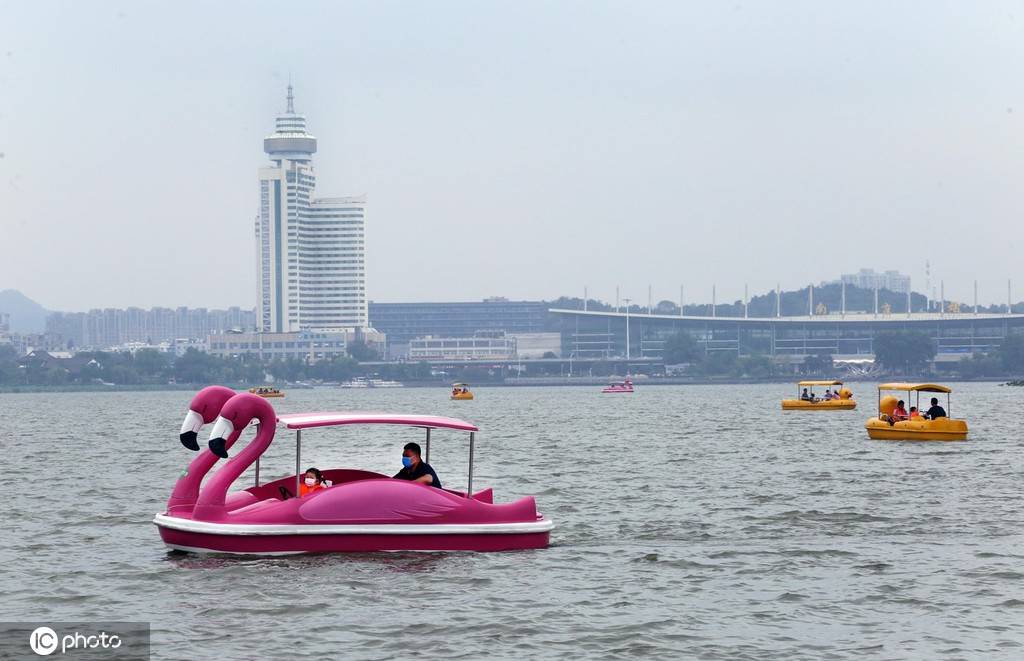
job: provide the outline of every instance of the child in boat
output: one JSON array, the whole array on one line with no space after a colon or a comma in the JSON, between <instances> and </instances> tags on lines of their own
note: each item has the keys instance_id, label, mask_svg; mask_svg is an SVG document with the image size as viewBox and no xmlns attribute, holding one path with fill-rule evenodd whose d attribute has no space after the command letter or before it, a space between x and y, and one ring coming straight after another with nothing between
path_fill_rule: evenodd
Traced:
<instances>
[{"instance_id":1,"label":"child in boat","mask_svg":"<svg viewBox=\"0 0 1024 661\"><path fill-rule=\"evenodd\" d=\"M327 484L321 472L316 467L311 467L305 472L303 481L300 485L300 498L308 495L316 491L322 490L327 488Z\"/></svg>"},{"instance_id":2,"label":"child in boat","mask_svg":"<svg viewBox=\"0 0 1024 661\"><path fill-rule=\"evenodd\" d=\"M909 418L912 419L919 418L921 417L917 407L916 406L912 406L909 411Z\"/></svg>"}]
</instances>

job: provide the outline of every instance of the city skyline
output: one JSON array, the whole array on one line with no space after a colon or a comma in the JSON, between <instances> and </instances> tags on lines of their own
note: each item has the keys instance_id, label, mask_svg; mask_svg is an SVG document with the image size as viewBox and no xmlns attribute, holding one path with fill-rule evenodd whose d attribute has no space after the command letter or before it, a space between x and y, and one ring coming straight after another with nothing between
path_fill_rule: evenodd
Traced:
<instances>
[{"instance_id":1,"label":"city skyline","mask_svg":"<svg viewBox=\"0 0 1024 661\"><path fill-rule=\"evenodd\" d=\"M794 289L828 274L897 269L923 284L925 260L932 261L932 283L945 282L947 298L969 301L977 279L983 304L1004 302L1006 279L1023 282L1016 257L1024 230L1016 217L1024 196L1017 182L1024 152L1015 64L1024 54L1009 4L937 8L915 2L891 7L847 6L820 13L814 3L792 3L786 12L747 6L648 4L638 11L612 5L577 11L554 5L537 14L508 7L309 5L319 20L280 22L270 4L251 3L242 19L231 7L192 4L91 8L40 3L17 5L1 28L0 78L8 92L0 101L0 287L17 289L52 309L74 311L113 306L228 307L252 300L253 251L238 244L252 229L252 166L268 116L280 109L280 93L292 73L329 153L317 158L318 176L374 199L367 298L379 301L478 300L494 294L532 301L583 290L609 301L618 285L623 295L643 300L648 283L670 301L681 283L704 299L716 283L719 301L740 299L744 290ZM346 23L365 28L340 41L330 26ZM437 27L429 40L419 30L428 20ZM45 49L28 35L47 34ZM914 48L896 35L914 33Z\"/></svg>"}]
</instances>

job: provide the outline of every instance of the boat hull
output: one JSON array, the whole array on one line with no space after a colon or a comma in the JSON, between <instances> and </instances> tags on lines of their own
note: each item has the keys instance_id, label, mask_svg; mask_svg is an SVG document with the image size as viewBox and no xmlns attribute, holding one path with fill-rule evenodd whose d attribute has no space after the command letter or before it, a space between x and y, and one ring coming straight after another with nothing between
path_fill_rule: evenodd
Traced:
<instances>
[{"instance_id":1,"label":"boat hull","mask_svg":"<svg viewBox=\"0 0 1024 661\"><path fill-rule=\"evenodd\" d=\"M926 441L963 441L967 439L968 429L966 421L957 419L941 418L934 420L917 419L897 422L891 425L886 421L876 417L868 420L865 425L869 438L877 440Z\"/></svg>"},{"instance_id":2,"label":"boat hull","mask_svg":"<svg viewBox=\"0 0 1024 661\"><path fill-rule=\"evenodd\" d=\"M797 399L787 399L781 401L782 410L851 410L856 408L856 401L852 399L842 399L822 400L815 402Z\"/></svg>"},{"instance_id":3,"label":"boat hull","mask_svg":"<svg viewBox=\"0 0 1024 661\"><path fill-rule=\"evenodd\" d=\"M473 400L474 396L471 392L466 394L451 395L451 400Z\"/></svg>"},{"instance_id":4,"label":"boat hull","mask_svg":"<svg viewBox=\"0 0 1024 661\"><path fill-rule=\"evenodd\" d=\"M167 548L186 552L243 555L274 555L316 553L349 553L387 551L470 551L483 552L547 548L553 523L543 517L534 522L503 524L478 524L456 525L433 524L361 525L245 525L196 521L159 514L153 519Z\"/></svg>"}]
</instances>

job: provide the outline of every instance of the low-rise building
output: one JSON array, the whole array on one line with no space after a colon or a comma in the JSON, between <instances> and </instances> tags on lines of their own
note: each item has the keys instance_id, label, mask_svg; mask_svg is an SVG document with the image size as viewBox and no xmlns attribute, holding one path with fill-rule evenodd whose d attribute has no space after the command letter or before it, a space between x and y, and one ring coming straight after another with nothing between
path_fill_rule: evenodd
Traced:
<instances>
[{"instance_id":1,"label":"low-rise building","mask_svg":"<svg viewBox=\"0 0 1024 661\"><path fill-rule=\"evenodd\" d=\"M253 355L262 360L282 360L293 359L314 362L347 355L347 333L343 331L337 332L299 331L284 333L226 333L210 335L208 339L209 353L221 357L235 357L245 355Z\"/></svg>"},{"instance_id":2,"label":"low-rise building","mask_svg":"<svg viewBox=\"0 0 1024 661\"><path fill-rule=\"evenodd\" d=\"M133 355L140 351L153 351L170 354L179 357L185 354L188 349L193 348L202 352L207 352L208 346L206 341L187 338L179 338L172 341L161 342L157 344L150 344L142 342L129 342L108 349L108 351L120 353L129 353ZM222 336L218 334L216 338Z\"/></svg>"},{"instance_id":3,"label":"low-rise building","mask_svg":"<svg viewBox=\"0 0 1024 661\"><path fill-rule=\"evenodd\" d=\"M885 289L897 293L905 294L911 291L911 277L894 270L887 270L883 272L877 272L872 269L865 269L861 268L857 273L841 275L840 281L848 285L870 290L876 289Z\"/></svg>"},{"instance_id":4,"label":"low-rise building","mask_svg":"<svg viewBox=\"0 0 1024 661\"><path fill-rule=\"evenodd\" d=\"M450 360L508 360L516 357L516 342L514 338L503 334L490 335L486 334L480 334L470 337L439 337L429 336L414 339L409 342L409 361Z\"/></svg>"}]
</instances>

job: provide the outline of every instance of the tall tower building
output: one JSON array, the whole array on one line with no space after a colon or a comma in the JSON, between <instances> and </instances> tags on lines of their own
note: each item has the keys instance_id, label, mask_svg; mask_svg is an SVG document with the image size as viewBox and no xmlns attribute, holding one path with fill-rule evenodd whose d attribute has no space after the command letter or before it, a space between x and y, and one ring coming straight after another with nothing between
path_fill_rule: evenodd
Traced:
<instances>
[{"instance_id":1,"label":"tall tower building","mask_svg":"<svg viewBox=\"0 0 1024 661\"><path fill-rule=\"evenodd\" d=\"M365 197L313 198L316 181L311 159L317 148L317 139L306 131L306 117L295 112L292 85L288 85L286 112L276 118L276 131L264 139L264 149L272 164L259 170L260 204L255 226L258 282L257 327L264 332L291 332L308 329L315 330L361 329L368 327L368 311L365 290Z\"/></svg>"}]
</instances>

